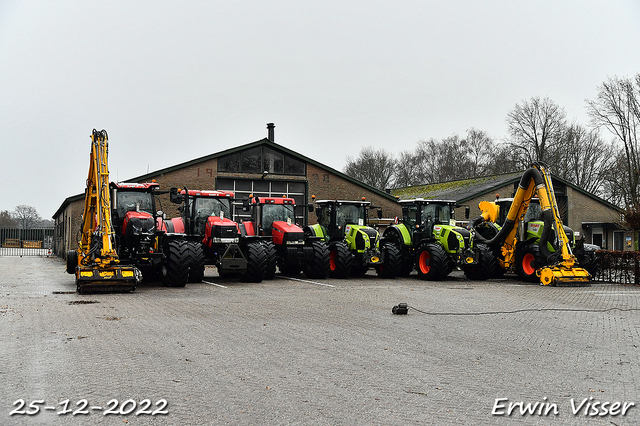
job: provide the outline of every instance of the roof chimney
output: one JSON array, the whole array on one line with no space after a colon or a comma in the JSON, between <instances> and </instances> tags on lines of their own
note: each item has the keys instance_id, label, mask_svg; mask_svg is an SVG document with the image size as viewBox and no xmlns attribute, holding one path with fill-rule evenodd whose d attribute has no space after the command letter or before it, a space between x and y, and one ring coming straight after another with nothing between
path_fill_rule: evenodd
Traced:
<instances>
[{"instance_id":1,"label":"roof chimney","mask_svg":"<svg viewBox=\"0 0 640 426\"><path fill-rule=\"evenodd\" d=\"M274 142L274 132L275 124L273 123L267 123L268 134L267 138L269 141Z\"/></svg>"}]
</instances>

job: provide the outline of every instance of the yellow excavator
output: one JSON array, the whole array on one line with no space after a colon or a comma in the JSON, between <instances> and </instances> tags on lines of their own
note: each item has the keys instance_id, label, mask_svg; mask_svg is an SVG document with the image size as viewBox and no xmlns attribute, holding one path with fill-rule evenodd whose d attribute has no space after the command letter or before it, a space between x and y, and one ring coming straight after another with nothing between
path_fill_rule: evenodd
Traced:
<instances>
[{"instance_id":1,"label":"yellow excavator","mask_svg":"<svg viewBox=\"0 0 640 426\"><path fill-rule=\"evenodd\" d=\"M121 265L114 246L114 231L112 226L108 163L108 136L105 130L98 131L93 128L89 170L85 195L85 202L82 223L81 235L77 251L73 250L67 253L67 273L75 274L77 290L80 295L91 292L121 292L134 291L138 283L142 278L142 274L135 266Z\"/></svg>"},{"instance_id":2,"label":"yellow excavator","mask_svg":"<svg viewBox=\"0 0 640 426\"><path fill-rule=\"evenodd\" d=\"M578 262L571 249L571 242L565 231L560 215L550 175L547 171L547 166L543 163L537 162L524 172L502 227L492 238L482 241L498 251L497 258L502 270L507 271L514 265L519 248L524 254L528 241L521 241L523 232L519 230L519 225L522 223L534 195L538 198L544 222L539 241L538 248L542 264L535 268L535 273L542 285L571 286L588 286L592 275L585 269L578 266ZM479 206L482 211L482 215L470 223L470 228L476 228L484 222L496 222L498 215L497 204L492 202L481 202ZM530 254L525 254L524 260L531 259L526 262L528 267L533 267L534 257ZM548 247L548 242L556 250L552 253ZM483 239L478 234L476 238Z\"/></svg>"}]
</instances>

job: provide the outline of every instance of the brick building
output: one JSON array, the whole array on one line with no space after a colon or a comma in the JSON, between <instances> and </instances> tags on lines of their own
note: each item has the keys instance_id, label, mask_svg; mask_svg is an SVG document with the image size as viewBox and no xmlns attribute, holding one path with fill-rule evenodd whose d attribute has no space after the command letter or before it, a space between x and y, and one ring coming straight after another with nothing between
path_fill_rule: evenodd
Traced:
<instances>
[{"instance_id":1,"label":"brick building","mask_svg":"<svg viewBox=\"0 0 640 426\"><path fill-rule=\"evenodd\" d=\"M207 190L211 189L232 190L236 193L237 204L241 204L241 199L251 194L258 196L287 196L295 199L298 205L307 204L313 194L319 199L335 199L358 200L364 197L374 205L382 207L385 217L392 217L401 213L394 196L369 186L342 173L274 142L274 125L270 123L267 127L267 138L202 157L126 180L125 182L141 183L155 180L164 191L172 187ZM55 253L64 257L67 251L77 246L84 202L84 193L66 198L53 217L56 226ZM169 218L178 216L177 205L170 203L167 195L161 195L158 206ZM299 224L315 223L316 217L303 208L298 208ZM241 208L235 208L236 220L247 217Z\"/></svg>"},{"instance_id":2,"label":"brick building","mask_svg":"<svg viewBox=\"0 0 640 426\"><path fill-rule=\"evenodd\" d=\"M552 176L552 181L557 202L564 224L576 231L576 238L584 235L586 243L595 244L607 250L634 250L633 232L625 228L622 222L622 209L582 189L563 179ZM524 172L518 172L443 183L409 187L387 190L393 195L403 199L422 198L455 200L461 206L455 210L457 220L464 219L464 206L470 206L470 218L480 216L480 210L478 206L480 201L493 201L497 195L503 198L513 197Z\"/></svg>"}]
</instances>

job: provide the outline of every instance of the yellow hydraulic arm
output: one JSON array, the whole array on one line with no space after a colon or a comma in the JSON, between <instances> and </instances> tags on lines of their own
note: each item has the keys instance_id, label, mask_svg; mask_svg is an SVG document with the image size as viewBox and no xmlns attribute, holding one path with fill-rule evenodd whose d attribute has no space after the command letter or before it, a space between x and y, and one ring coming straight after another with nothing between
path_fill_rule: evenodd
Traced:
<instances>
[{"instance_id":1,"label":"yellow hydraulic arm","mask_svg":"<svg viewBox=\"0 0 640 426\"><path fill-rule=\"evenodd\" d=\"M85 202L81 234L77 254L77 266L75 270L77 288L79 293L90 291L132 291L141 277L140 271L133 266L120 265L115 246L115 241L111 218L111 204L109 188L108 153L108 136L105 130L98 131L94 129L91 136L92 141L89 171L85 193Z\"/></svg>"},{"instance_id":2,"label":"yellow hydraulic arm","mask_svg":"<svg viewBox=\"0 0 640 426\"><path fill-rule=\"evenodd\" d=\"M107 159L108 153L108 138L106 130L98 131L94 129L91 136L92 142L89 171L85 196L82 232L78 256L79 264L85 266L93 264L98 267L105 267L119 262L117 254L113 246L113 231L111 221L111 207L109 187L109 175Z\"/></svg>"},{"instance_id":3,"label":"yellow hydraulic arm","mask_svg":"<svg viewBox=\"0 0 640 426\"><path fill-rule=\"evenodd\" d=\"M543 214L545 223L540 245L540 253L546 260L553 259L553 263L536 271L541 283L545 285L581 285L588 284L591 278L589 273L585 269L576 267L576 259L571 250L570 243L562 224L550 176L543 163L538 162L533 164L523 175L502 228L498 234L486 243L495 247L500 244L501 255L499 261L502 267L507 270L512 266L515 260L515 251L518 240L518 225L524 218L532 198L537 194ZM551 234L553 228L558 239L561 258L553 257L547 248L548 238ZM484 202L480 206L484 220L494 220L497 213L495 203Z\"/></svg>"}]
</instances>

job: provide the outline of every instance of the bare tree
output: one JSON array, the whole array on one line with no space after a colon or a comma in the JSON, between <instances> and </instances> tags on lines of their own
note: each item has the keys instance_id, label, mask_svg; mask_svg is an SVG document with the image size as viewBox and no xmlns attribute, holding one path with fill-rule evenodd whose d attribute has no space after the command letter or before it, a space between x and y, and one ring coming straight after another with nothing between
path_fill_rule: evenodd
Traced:
<instances>
[{"instance_id":1,"label":"bare tree","mask_svg":"<svg viewBox=\"0 0 640 426\"><path fill-rule=\"evenodd\" d=\"M515 150L521 151L528 163L547 160L547 151L560 141L565 125L566 114L564 110L549 98L533 97L529 100L515 105L514 109L509 112L506 119L509 134L512 138L511 147Z\"/></svg>"},{"instance_id":2,"label":"bare tree","mask_svg":"<svg viewBox=\"0 0 640 426\"><path fill-rule=\"evenodd\" d=\"M467 157L469 158L471 167L470 174L474 177L492 174L492 170L489 169L489 165L494 154L495 150L495 145L493 141L486 132L471 127L467 132L466 142L467 148Z\"/></svg>"},{"instance_id":3,"label":"bare tree","mask_svg":"<svg viewBox=\"0 0 640 426\"><path fill-rule=\"evenodd\" d=\"M344 173L373 187L382 190L390 186L396 165L396 161L391 154L382 149L376 150L372 147L366 147L361 149L359 156L357 158L347 157L347 163L344 170Z\"/></svg>"},{"instance_id":4,"label":"bare tree","mask_svg":"<svg viewBox=\"0 0 640 426\"><path fill-rule=\"evenodd\" d=\"M566 127L560 142L548 156L547 161L553 173L562 178L569 181L587 191L600 196L605 196L603 184L605 176L610 173L610 169L615 165L615 156L610 155L617 150L611 144L604 141L597 130L589 130L584 126L576 122Z\"/></svg>"},{"instance_id":5,"label":"bare tree","mask_svg":"<svg viewBox=\"0 0 640 426\"><path fill-rule=\"evenodd\" d=\"M31 206L25 205L20 205L15 208L13 215L13 219L17 222L19 227L25 229L35 227L41 223L42 219L35 208Z\"/></svg>"},{"instance_id":6,"label":"bare tree","mask_svg":"<svg viewBox=\"0 0 640 426\"><path fill-rule=\"evenodd\" d=\"M422 183L421 168L421 161L420 157L417 153L410 151L400 151L393 178L393 184L397 187L404 187L416 185Z\"/></svg>"},{"instance_id":7,"label":"bare tree","mask_svg":"<svg viewBox=\"0 0 640 426\"><path fill-rule=\"evenodd\" d=\"M640 73L634 79L613 77L604 82L598 89L596 100L587 100L587 108L593 124L598 127L603 127L610 131L622 145L624 155L621 166L623 166L626 189L625 202L628 208L640 209L640 148L638 138L638 134L640 122Z\"/></svg>"},{"instance_id":8,"label":"bare tree","mask_svg":"<svg viewBox=\"0 0 640 426\"><path fill-rule=\"evenodd\" d=\"M11 217L11 213L7 210L2 210L4 211L0 211L0 227L15 227L17 226L17 222Z\"/></svg>"}]
</instances>

